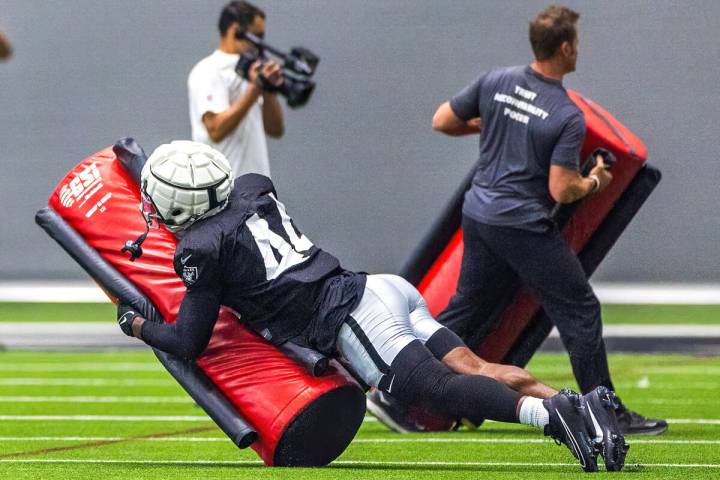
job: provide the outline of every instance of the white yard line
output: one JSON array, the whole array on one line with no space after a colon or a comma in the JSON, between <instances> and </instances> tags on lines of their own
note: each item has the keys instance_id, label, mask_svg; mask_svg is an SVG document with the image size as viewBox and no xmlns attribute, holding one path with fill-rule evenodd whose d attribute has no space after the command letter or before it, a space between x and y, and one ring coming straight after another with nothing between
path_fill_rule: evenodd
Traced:
<instances>
[{"instance_id":1,"label":"white yard line","mask_svg":"<svg viewBox=\"0 0 720 480\"><path fill-rule=\"evenodd\" d=\"M640 283L592 282L595 291L601 302L609 304L698 304L715 305L720 304L720 285L704 283ZM92 303L109 301L103 291L93 283L85 281L18 281L16 282L0 282L0 302L83 302Z\"/></svg>"},{"instance_id":2,"label":"white yard line","mask_svg":"<svg viewBox=\"0 0 720 480\"><path fill-rule=\"evenodd\" d=\"M668 423L685 424L692 424L715 425L720 425L720 419L666 419ZM370 416L365 416L363 422L366 423L376 423L378 422L377 418ZM486 422L495 423L491 420L486 420Z\"/></svg>"},{"instance_id":3,"label":"white yard line","mask_svg":"<svg viewBox=\"0 0 720 480\"><path fill-rule=\"evenodd\" d=\"M148 438L141 438L135 439L124 437L81 437L77 436L61 437L0 437L0 442L46 441L91 442L113 442L126 441L159 442L186 442L190 443L203 442L217 442L222 443L227 442L231 443L230 439L226 437L170 437Z\"/></svg>"},{"instance_id":4,"label":"white yard line","mask_svg":"<svg viewBox=\"0 0 720 480\"><path fill-rule=\"evenodd\" d=\"M102 322L12 322L2 321L0 325L0 341L7 346L21 345L48 346L74 344L104 344L123 346L143 346L136 340L123 335L115 322L108 321ZM645 324L641 325L625 324L615 324L603 326L603 337L672 338L720 338L720 325L663 325ZM550 337L558 337L558 332L554 329L550 332ZM141 364L130 368L150 368ZM36 367L28 363L26 368L30 370ZM63 369L62 364L51 368ZM88 369L94 369L88 365Z\"/></svg>"},{"instance_id":5,"label":"white yard line","mask_svg":"<svg viewBox=\"0 0 720 480\"><path fill-rule=\"evenodd\" d=\"M132 403L130 404L141 403L159 404L166 403L193 404L193 400L188 396L125 396L121 397L113 396L0 396L0 403Z\"/></svg>"},{"instance_id":6,"label":"white yard line","mask_svg":"<svg viewBox=\"0 0 720 480\"><path fill-rule=\"evenodd\" d=\"M645 389L650 388L666 390L677 390L685 392L690 389L705 390L711 390L715 391L720 390L720 382L685 382L677 384L670 384L662 381L644 380L642 378L635 382L625 382L627 381L614 382L614 386L620 391L627 389Z\"/></svg>"},{"instance_id":7,"label":"white yard line","mask_svg":"<svg viewBox=\"0 0 720 480\"><path fill-rule=\"evenodd\" d=\"M534 444L545 443L553 443L553 440L549 439L507 438L426 438L380 438L376 439L368 438L353 439L353 443L458 443L519 444L530 443ZM643 439L627 438L628 444L664 444L675 445L716 445L720 444L720 440L674 440L652 439Z\"/></svg>"},{"instance_id":8,"label":"white yard line","mask_svg":"<svg viewBox=\"0 0 720 480\"><path fill-rule=\"evenodd\" d=\"M15 282L0 282L0 301L9 302L43 302L64 303L68 302L79 303L106 303L110 301L103 291L94 283L86 281L77 281L73 282L61 281L19 281Z\"/></svg>"},{"instance_id":9,"label":"white yard line","mask_svg":"<svg viewBox=\"0 0 720 480\"><path fill-rule=\"evenodd\" d=\"M192 465L215 466L263 466L262 461L250 460L127 460L103 459L0 459L0 463L36 463L103 464L167 465ZM416 466L420 467L437 466L475 466L479 467L488 466L510 466L545 467L569 467L578 468L577 463L549 463L527 462L481 462L437 461L368 461L339 460L331 463L330 467L335 466L354 466L360 468L364 466ZM646 464L628 464L628 466L670 468L720 468L720 464L697 463L691 464L665 463L648 463Z\"/></svg>"},{"instance_id":10,"label":"white yard line","mask_svg":"<svg viewBox=\"0 0 720 480\"><path fill-rule=\"evenodd\" d=\"M68 396L0 396L0 403L147 403L151 404L158 403L168 403L189 404L193 403L190 396L179 396ZM711 399L702 400L696 399L643 399L642 403L656 404L661 405L696 405L715 404L717 400Z\"/></svg>"},{"instance_id":11,"label":"white yard line","mask_svg":"<svg viewBox=\"0 0 720 480\"><path fill-rule=\"evenodd\" d=\"M715 305L720 304L720 285L716 284L682 283L656 283L652 284L630 283L615 283L593 282L593 287L601 303L612 304L682 304Z\"/></svg>"},{"instance_id":12,"label":"white yard line","mask_svg":"<svg viewBox=\"0 0 720 480\"><path fill-rule=\"evenodd\" d=\"M156 416L152 415L143 416L133 415L0 415L0 420L44 421L72 421L95 422L138 422L142 421L151 422L191 422L210 421L210 419L204 415L166 416L160 415ZM668 418L667 421L670 425L683 423L685 424L706 425L720 425L720 420L716 419L696 418ZM369 423L374 423L378 420L373 417L365 417L362 422Z\"/></svg>"},{"instance_id":13,"label":"white yard line","mask_svg":"<svg viewBox=\"0 0 720 480\"><path fill-rule=\"evenodd\" d=\"M211 421L207 416L124 416L101 415L0 415L0 420L46 421ZM720 419L667 419L668 423L673 424L691 424L714 425L720 425ZM366 416L363 421L369 423L377 422L376 418Z\"/></svg>"},{"instance_id":14,"label":"white yard line","mask_svg":"<svg viewBox=\"0 0 720 480\"><path fill-rule=\"evenodd\" d=\"M673 325L663 325L645 324L639 325L625 324L603 325L603 337L608 338L620 337L621 338L675 338L673 339L688 338L716 339L720 338L720 325L681 325L677 324ZM559 338L559 333L554 327L549 336L552 338Z\"/></svg>"},{"instance_id":15,"label":"white yard line","mask_svg":"<svg viewBox=\"0 0 720 480\"><path fill-rule=\"evenodd\" d=\"M106 437L54 436L36 437L0 437L0 442L50 442L101 442L106 441L110 442L119 441L160 442L201 443L231 443L227 437L170 437L148 438ZM503 444L536 444L553 443L551 439L529 438L473 438L419 437L417 438L361 438L353 440L353 443L455 443ZM653 439L633 439L627 441L632 444L657 444L680 445L720 445L720 440L675 440Z\"/></svg>"},{"instance_id":16,"label":"white yard line","mask_svg":"<svg viewBox=\"0 0 720 480\"><path fill-rule=\"evenodd\" d=\"M4 319L0 324L0 343L8 348L21 348L51 349L57 347L69 347L101 349L111 347L140 349L145 345L138 340L124 335L112 319L102 322L14 322Z\"/></svg>"},{"instance_id":17,"label":"white yard line","mask_svg":"<svg viewBox=\"0 0 720 480\"><path fill-rule=\"evenodd\" d=\"M720 425L720 419L667 419L667 423L684 424L695 424L716 425Z\"/></svg>"}]
</instances>

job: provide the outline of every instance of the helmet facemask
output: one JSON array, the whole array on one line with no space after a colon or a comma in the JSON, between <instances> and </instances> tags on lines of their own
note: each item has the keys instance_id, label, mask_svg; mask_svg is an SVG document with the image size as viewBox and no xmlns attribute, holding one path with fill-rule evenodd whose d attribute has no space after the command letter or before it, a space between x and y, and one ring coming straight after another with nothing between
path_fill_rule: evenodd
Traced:
<instances>
[{"instance_id":1,"label":"helmet facemask","mask_svg":"<svg viewBox=\"0 0 720 480\"><path fill-rule=\"evenodd\" d=\"M160 223L164 223L164 221L152 199L146 190L146 182L143 183L140 193L141 199L140 206L140 210L144 218L148 228L153 229L159 229Z\"/></svg>"}]
</instances>

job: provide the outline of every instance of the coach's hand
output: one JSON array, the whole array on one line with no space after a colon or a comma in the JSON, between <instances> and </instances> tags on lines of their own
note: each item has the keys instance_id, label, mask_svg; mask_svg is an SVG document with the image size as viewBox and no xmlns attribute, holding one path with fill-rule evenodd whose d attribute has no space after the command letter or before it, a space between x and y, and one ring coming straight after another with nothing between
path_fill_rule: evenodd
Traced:
<instances>
[{"instance_id":1,"label":"coach's hand","mask_svg":"<svg viewBox=\"0 0 720 480\"><path fill-rule=\"evenodd\" d=\"M590 171L589 177L595 176L598 180L598 187L592 193L598 192L604 190L612 181L613 177L609 170L607 169L602 155L596 155L596 166Z\"/></svg>"},{"instance_id":2,"label":"coach's hand","mask_svg":"<svg viewBox=\"0 0 720 480\"><path fill-rule=\"evenodd\" d=\"M133 324L136 319L141 317L139 313L131 307L127 305L120 303L118 306L117 317L118 323L122 331L127 335L133 337L135 336L133 332Z\"/></svg>"}]
</instances>

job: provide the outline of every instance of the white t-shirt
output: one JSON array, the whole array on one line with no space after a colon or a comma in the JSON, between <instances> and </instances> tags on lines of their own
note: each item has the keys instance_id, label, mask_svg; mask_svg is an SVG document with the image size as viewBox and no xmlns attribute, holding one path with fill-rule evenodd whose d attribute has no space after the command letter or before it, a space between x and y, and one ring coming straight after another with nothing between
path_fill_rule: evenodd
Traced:
<instances>
[{"instance_id":1,"label":"white t-shirt","mask_svg":"<svg viewBox=\"0 0 720 480\"><path fill-rule=\"evenodd\" d=\"M268 150L261 109L262 97L252 106L235 130L218 143L212 141L202 120L202 116L207 112L220 113L228 109L230 105L239 99L250 84L234 71L240 55L225 53L217 49L212 54L198 62L188 76L189 109L193 140L207 144L223 153L228 159L236 177L248 173L258 173L270 177Z\"/></svg>"}]
</instances>

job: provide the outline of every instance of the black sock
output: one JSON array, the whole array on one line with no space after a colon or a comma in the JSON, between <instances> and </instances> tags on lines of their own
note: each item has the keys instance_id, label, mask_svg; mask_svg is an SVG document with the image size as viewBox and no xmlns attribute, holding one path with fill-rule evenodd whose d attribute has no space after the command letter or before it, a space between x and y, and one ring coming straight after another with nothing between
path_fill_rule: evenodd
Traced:
<instances>
[{"instance_id":1,"label":"black sock","mask_svg":"<svg viewBox=\"0 0 720 480\"><path fill-rule=\"evenodd\" d=\"M474 422L485 419L514 423L518 423L517 406L522 395L492 378L484 376L456 374L435 358L429 350L424 347L420 341L416 340L407 345L397 356L390 367L395 377L395 384L390 393L403 403L423 406L435 413L449 416L456 419L467 418Z\"/></svg>"}]
</instances>

